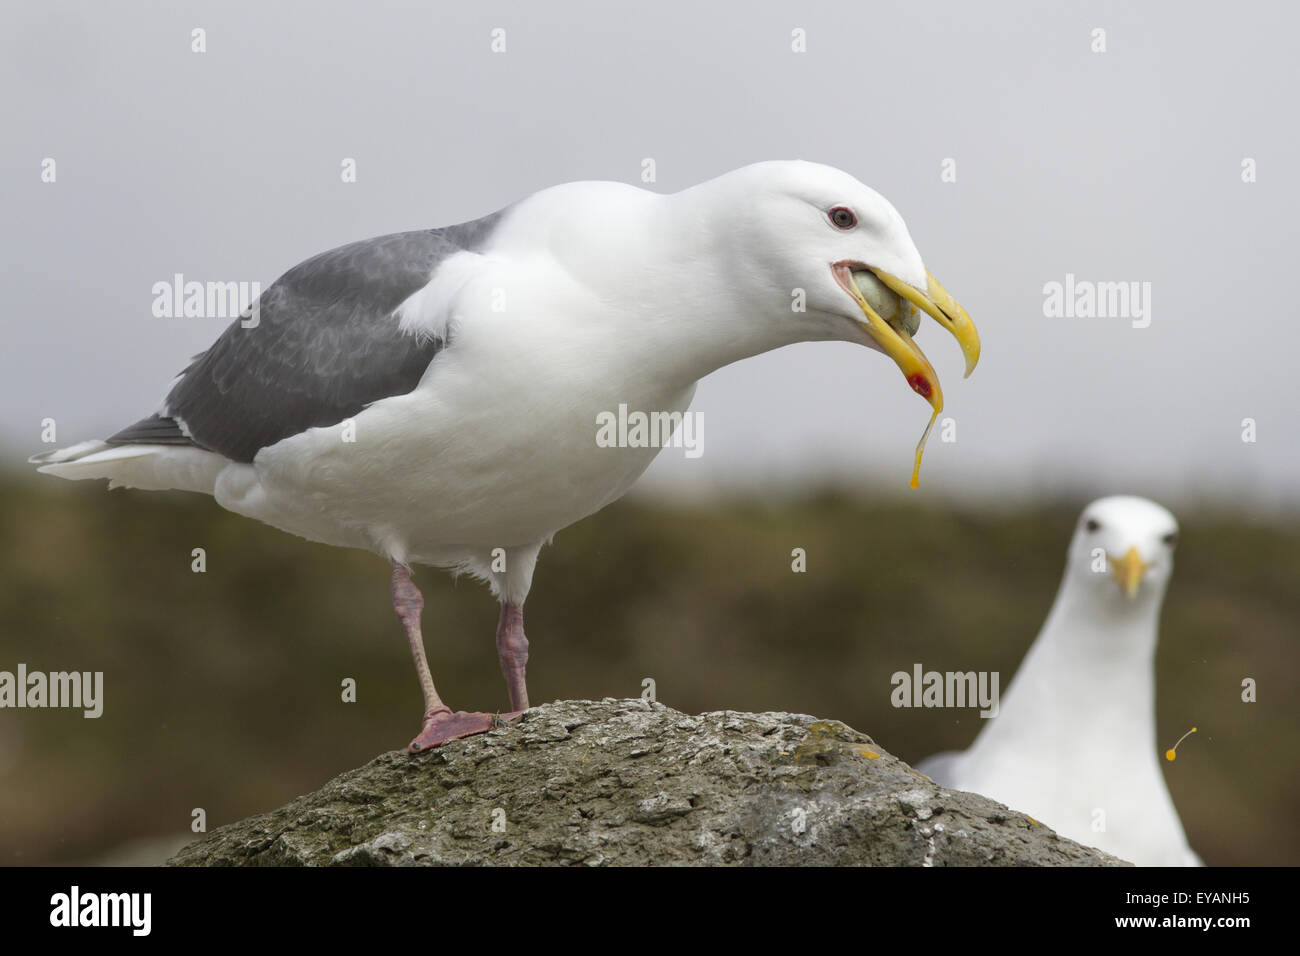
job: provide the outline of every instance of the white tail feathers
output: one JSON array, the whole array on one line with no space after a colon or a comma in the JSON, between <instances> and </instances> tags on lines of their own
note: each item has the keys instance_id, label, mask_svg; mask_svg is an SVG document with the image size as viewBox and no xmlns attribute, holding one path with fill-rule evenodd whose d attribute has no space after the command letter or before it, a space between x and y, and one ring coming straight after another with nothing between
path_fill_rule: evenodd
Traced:
<instances>
[{"instance_id":1,"label":"white tail feathers","mask_svg":"<svg viewBox=\"0 0 1300 956\"><path fill-rule=\"evenodd\" d=\"M28 459L29 463L41 465L53 464L74 461L110 447L106 442L99 440L88 440L65 448L47 452L33 456ZM42 467L41 471L46 471Z\"/></svg>"},{"instance_id":2,"label":"white tail feathers","mask_svg":"<svg viewBox=\"0 0 1300 956\"><path fill-rule=\"evenodd\" d=\"M108 479L111 487L129 487L147 490L181 490L212 494L217 476L230 462L222 456L193 446L134 444L111 445L103 441L93 440L31 457L29 461L40 466L39 472L71 480Z\"/></svg>"}]
</instances>

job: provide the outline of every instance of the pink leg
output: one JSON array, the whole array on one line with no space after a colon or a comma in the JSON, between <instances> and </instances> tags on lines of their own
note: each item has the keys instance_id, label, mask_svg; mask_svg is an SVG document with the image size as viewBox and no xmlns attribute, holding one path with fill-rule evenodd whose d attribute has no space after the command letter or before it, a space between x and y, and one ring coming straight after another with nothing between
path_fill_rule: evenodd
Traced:
<instances>
[{"instance_id":1,"label":"pink leg","mask_svg":"<svg viewBox=\"0 0 1300 956\"><path fill-rule=\"evenodd\" d=\"M478 712L453 712L441 700L433 683L423 644L420 622L423 605L422 595L410 579L409 570L395 563L392 578L392 593L394 609L406 633L424 697L424 713L421 732L409 745L408 752L414 754L433 748L449 740L485 732L499 725L498 715Z\"/></svg>"},{"instance_id":2,"label":"pink leg","mask_svg":"<svg viewBox=\"0 0 1300 956\"><path fill-rule=\"evenodd\" d=\"M501 669L507 683L512 711L521 712L529 708L525 674L529 646L524 632L522 606L503 602L497 632L497 645Z\"/></svg>"}]
</instances>

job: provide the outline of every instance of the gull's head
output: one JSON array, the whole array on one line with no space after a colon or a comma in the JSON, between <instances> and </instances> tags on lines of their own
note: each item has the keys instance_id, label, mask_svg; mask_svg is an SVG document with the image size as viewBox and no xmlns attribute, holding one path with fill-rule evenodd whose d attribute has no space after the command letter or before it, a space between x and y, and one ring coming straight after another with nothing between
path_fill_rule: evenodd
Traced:
<instances>
[{"instance_id":1,"label":"gull's head","mask_svg":"<svg viewBox=\"0 0 1300 956\"><path fill-rule=\"evenodd\" d=\"M884 352L898 365L910 387L930 403L936 417L943 408L942 392L934 368L914 340L925 313L955 337L964 357L967 376L975 367L981 350L977 331L968 314L927 269L900 214L884 197L840 169L803 161L756 163L712 182L729 214L718 217L728 234L715 237L720 245L729 245L740 285L763 296L748 298L771 322L779 322L792 340L846 340Z\"/></svg>"},{"instance_id":2,"label":"gull's head","mask_svg":"<svg viewBox=\"0 0 1300 956\"><path fill-rule=\"evenodd\" d=\"M873 347L895 360L914 389L934 404L940 393L934 369L912 339L921 324L920 309L955 336L962 351L968 376L978 362L980 346L977 332L969 316L928 271L900 214L884 197L841 169L803 161L757 163L713 182L734 193L729 228L744 230L743 243L752 251L741 266L763 272L762 285L781 294L772 305L793 323L803 322L809 339L842 339ZM803 311L791 308L795 290L804 290Z\"/></svg>"},{"instance_id":3,"label":"gull's head","mask_svg":"<svg viewBox=\"0 0 1300 956\"><path fill-rule=\"evenodd\" d=\"M1167 509L1144 498L1128 496L1112 496L1094 501L1083 510L1070 547L1067 575L1104 599L1129 605L1144 597L1161 599L1172 572L1174 551L1178 535L1178 523Z\"/></svg>"}]
</instances>

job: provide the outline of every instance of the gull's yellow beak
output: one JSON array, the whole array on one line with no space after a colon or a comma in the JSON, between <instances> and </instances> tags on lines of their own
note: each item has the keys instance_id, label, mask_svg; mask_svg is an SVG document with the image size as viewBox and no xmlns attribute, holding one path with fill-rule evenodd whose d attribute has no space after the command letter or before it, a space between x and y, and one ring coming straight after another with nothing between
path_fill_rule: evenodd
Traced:
<instances>
[{"instance_id":1,"label":"gull's yellow beak","mask_svg":"<svg viewBox=\"0 0 1300 956\"><path fill-rule=\"evenodd\" d=\"M872 270L882 283L932 317L955 337L962 351L966 364L964 377L969 377L977 365L980 354L980 342L976 328L969 315L943 287L927 269L927 292L923 293L909 284L888 273L877 270Z\"/></svg>"},{"instance_id":2,"label":"gull's yellow beak","mask_svg":"<svg viewBox=\"0 0 1300 956\"><path fill-rule=\"evenodd\" d=\"M887 322L866 299L853 278L853 272L865 270L861 264L840 261L831 267L838 283L854 298L867 319L858 323L899 367L911 387L931 404L933 410L931 419L917 447L910 487L917 488L921 460L927 438L934 423L943 408L943 398L937 375L925 355L915 343L907 329L904 316L897 315ZM980 343L974 323L965 311L927 270L927 292L922 292L903 280L883 271L864 267L891 291L935 319L956 338L965 358L967 377L973 371L979 359Z\"/></svg>"},{"instance_id":3,"label":"gull's yellow beak","mask_svg":"<svg viewBox=\"0 0 1300 956\"><path fill-rule=\"evenodd\" d=\"M1122 558L1117 558L1111 555L1107 555L1114 578L1129 600L1135 599L1142 580L1150 565L1144 562L1136 548L1131 546Z\"/></svg>"}]
</instances>

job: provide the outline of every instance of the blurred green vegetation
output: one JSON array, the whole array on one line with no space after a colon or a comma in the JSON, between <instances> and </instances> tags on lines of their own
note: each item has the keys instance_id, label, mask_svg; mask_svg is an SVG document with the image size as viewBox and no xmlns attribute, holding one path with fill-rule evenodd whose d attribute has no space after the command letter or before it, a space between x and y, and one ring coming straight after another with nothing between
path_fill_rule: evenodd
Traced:
<instances>
[{"instance_id":1,"label":"blurred green vegetation","mask_svg":"<svg viewBox=\"0 0 1300 956\"><path fill-rule=\"evenodd\" d=\"M0 669L104 671L106 709L98 721L71 711L0 710L0 864L90 860L132 840L188 832L193 808L205 808L209 828L275 807L387 749L402 748L418 729L421 702L408 651L389 604L388 567L377 556L314 545L231 514L199 495L107 492L103 485L10 477L0 480ZM652 676L660 701L682 710L786 710L842 720L913 763L935 751L967 746L980 727L976 711L892 709L889 676L920 661L928 670L1001 670L1004 689L1042 622L1059 582L1065 549L1082 501L1016 511L939 508L895 501L873 505L830 494L798 500L673 508L626 500L564 532L544 551L527 609L532 699L635 697ZM1300 863L1300 776L1296 772L1300 520L1255 520L1184 507L1177 568L1166 604L1158 660L1159 741L1168 747L1193 724L1201 729L1164 769L1194 847L1211 865ZM438 687L453 708L506 709L494 646L495 604L481 584L422 568L426 642ZM1247 675L1259 681L1259 702L1240 702L1240 682ZM791 573L791 550L807 550L807 573ZM207 573L191 572L191 550L206 549ZM341 702L341 681L357 680L358 702Z\"/></svg>"}]
</instances>

